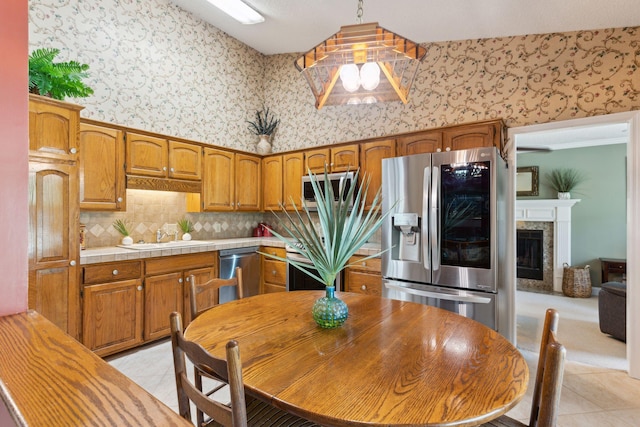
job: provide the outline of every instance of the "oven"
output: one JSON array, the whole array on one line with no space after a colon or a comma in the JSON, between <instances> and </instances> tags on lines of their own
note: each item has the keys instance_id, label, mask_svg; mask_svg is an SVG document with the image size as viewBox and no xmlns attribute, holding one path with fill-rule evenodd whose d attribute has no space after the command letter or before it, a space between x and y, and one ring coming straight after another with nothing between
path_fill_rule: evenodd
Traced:
<instances>
[{"instance_id":1,"label":"oven","mask_svg":"<svg viewBox=\"0 0 640 427\"><path fill-rule=\"evenodd\" d=\"M309 290L326 290L325 284L311 277L295 267L291 264L287 262L286 285L286 291ZM286 258L312 265L311 261L309 259L302 255L294 248L287 246ZM336 291L341 291L341 279L342 273L336 278L335 287Z\"/></svg>"}]
</instances>

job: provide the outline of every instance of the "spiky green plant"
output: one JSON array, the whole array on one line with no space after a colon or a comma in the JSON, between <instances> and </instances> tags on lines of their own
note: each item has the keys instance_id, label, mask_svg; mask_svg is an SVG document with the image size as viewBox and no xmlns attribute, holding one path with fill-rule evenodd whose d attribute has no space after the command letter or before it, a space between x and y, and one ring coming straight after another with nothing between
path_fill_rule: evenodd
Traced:
<instances>
[{"instance_id":1,"label":"spiky green plant","mask_svg":"<svg viewBox=\"0 0 640 427\"><path fill-rule=\"evenodd\" d=\"M55 57L60 53L60 49L48 48L41 48L33 51L29 57L29 92L42 95L49 96L56 99L62 100L66 97L80 98L89 96L93 94L93 90L83 83L82 79L88 77L88 73L89 65L80 63L76 61L60 62L54 62Z\"/></svg>"},{"instance_id":2,"label":"spiky green plant","mask_svg":"<svg viewBox=\"0 0 640 427\"><path fill-rule=\"evenodd\" d=\"M193 225L189 219L184 218L179 220L178 219L177 223L183 233L189 233L194 230L193 229Z\"/></svg>"},{"instance_id":3,"label":"spiky green plant","mask_svg":"<svg viewBox=\"0 0 640 427\"><path fill-rule=\"evenodd\" d=\"M580 183L584 181L584 177L577 169L554 169L546 174L550 186L557 192L570 192Z\"/></svg>"},{"instance_id":4,"label":"spiky green plant","mask_svg":"<svg viewBox=\"0 0 640 427\"><path fill-rule=\"evenodd\" d=\"M272 135L281 120L275 118L270 112L269 108L265 108L264 105L261 110L257 110L255 114L255 121L247 121L249 124L248 129L253 133L257 135Z\"/></svg>"},{"instance_id":5,"label":"spiky green plant","mask_svg":"<svg viewBox=\"0 0 640 427\"><path fill-rule=\"evenodd\" d=\"M342 181L340 190L342 194L347 193L347 197L340 197L338 202L335 201L332 185L325 186L323 191L320 186L317 177L309 171L311 183L317 204L317 211L320 233L314 227L310 210L304 200L302 209L294 207L294 213L289 213L281 203L282 218L273 211L285 233L281 234L271 229L274 235L286 244L293 245L297 242L301 243L300 253L312 262L313 267L305 263L287 259L270 254L261 253L266 256L288 262L298 269L327 286L333 286L336 277L348 264L349 260L356 252L376 232L392 209L385 213L381 213L381 190L378 189L370 209L365 212L366 196L369 189L370 179L366 174L362 185L357 190L355 184L346 189L346 180ZM383 250L366 258L376 257L387 250ZM350 208L347 201L354 199L353 209ZM355 174L353 182L357 182L359 170ZM328 181L328 173L325 167L325 181Z\"/></svg>"},{"instance_id":6,"label":"spiky green plant","mask_svg":"<svg viewBox=\"0 0 640 427\"><path fill-rule=\"evenodd\" d=\"M125 237L130 236L130 234L126 221L125 221L118 219L113 222L113 227L121 234Z\"/></svg>"}]
</instances>

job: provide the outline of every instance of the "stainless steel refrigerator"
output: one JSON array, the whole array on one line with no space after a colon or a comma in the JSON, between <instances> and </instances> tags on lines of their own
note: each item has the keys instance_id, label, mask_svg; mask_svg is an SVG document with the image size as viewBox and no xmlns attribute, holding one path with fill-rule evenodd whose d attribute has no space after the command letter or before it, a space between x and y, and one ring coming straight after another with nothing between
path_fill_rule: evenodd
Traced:
<instances>
[{"instance_id":1,"label":"stainless steel refrigerator","mask_svg":"<svg viewBox=\"0 0 640 427\"><path fill-rule=\"evenodd\" d=\"M505 255L506 251L506 199L507 177L506 164L495 147L471 149L391 158L382 160L383 212L393 209L382 226L382 249L392 248L382 255L383 297L417 302L446 309L474 319L498 331L508 339L514 341L514 310L508 306L515 285L506 283Z\"/></svg>"}]
</instances>

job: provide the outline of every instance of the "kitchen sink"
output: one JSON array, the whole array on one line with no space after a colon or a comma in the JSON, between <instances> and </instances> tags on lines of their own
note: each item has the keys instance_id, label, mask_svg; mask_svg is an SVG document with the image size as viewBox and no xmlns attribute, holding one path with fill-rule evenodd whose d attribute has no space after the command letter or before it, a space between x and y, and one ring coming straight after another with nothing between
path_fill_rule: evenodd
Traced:
<instances>
[{"instance_id":1,"label":"kitchen sink","mask_svg":"<svg viewBox=\"0 0 640 427\"><path fill-rule=\"evenodd\" d=\"M182 247L188 247L205 245L210 242L204 241L199 241L171 241L159 243L136 243L129 245L116 245L119 247L132 250L143 250L164 249L168 249Z\"/></svg>"}]
</instances>

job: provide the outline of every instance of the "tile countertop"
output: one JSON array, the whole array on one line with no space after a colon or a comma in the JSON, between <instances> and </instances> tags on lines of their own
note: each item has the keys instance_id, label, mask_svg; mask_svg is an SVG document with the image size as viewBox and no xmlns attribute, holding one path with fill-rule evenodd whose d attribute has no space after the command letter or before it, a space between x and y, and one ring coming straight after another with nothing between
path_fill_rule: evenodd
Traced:
<instances>
[{"instance_id":1,"label":"tile countertop","mask_svg":"<svg viewBox=\"0 0 640 427\"><path fill-rule=\"evenodd\" d=\"M104 247L87 249L80 252L80 264L83 265L108 262L142 259L156 257L178 255L254 246L284 247L285 243L274 237L249 237L247 238L221 239L216 240L200 241L196 246L178 247L154 248L139 250L128 249L121 247ZM372 255L380 251L380 243L367 243L357 251L356 255Z\"/></svg>"}]
</instances>

